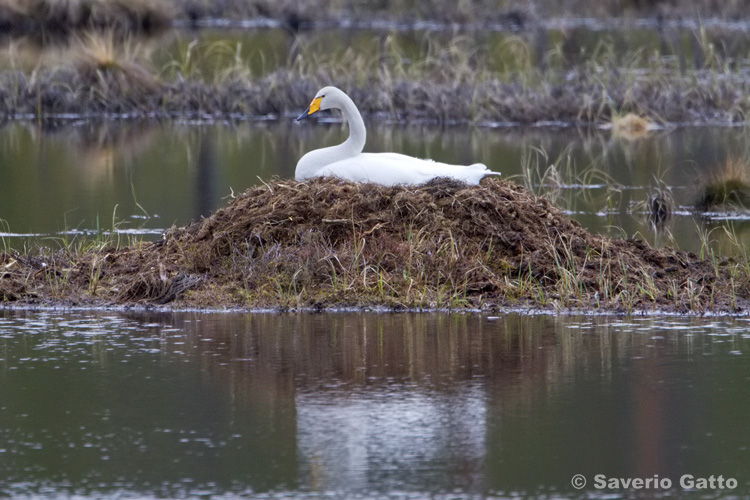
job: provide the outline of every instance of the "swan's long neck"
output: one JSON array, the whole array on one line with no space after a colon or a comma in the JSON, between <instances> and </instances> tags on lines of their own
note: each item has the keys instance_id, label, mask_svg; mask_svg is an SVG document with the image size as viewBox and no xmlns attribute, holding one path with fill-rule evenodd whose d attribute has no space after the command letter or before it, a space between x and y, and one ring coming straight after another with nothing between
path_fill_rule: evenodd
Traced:
<instances>
[{"instance_id":1,"label":"swan's long neck","mask_svg":"<svg viewBox=\"0 0 750 500\"><path fill-rule=\"evenodd\" d=\"M366 139L366 130L362 117L353 101L345 94L337 89L332 89L331 101L327 108L336 108L340 109L349 127L349 137L342 143L338 145L311 151L304 155L298 162L294 175L298 179L305 179L317 175L322 168L333 163L355 157L363 151Z\"/></svg>"},{"instance_id":2,"label":"swan's long neck","mask_svg":"<svg viewBox=\"0 0 750 500\"><path fill-rule=\"evenodd\" d=\"M340 106L344 119L348 122L350 133L348 138L341 146L349 153L353 156L362 152L366 141L366 131L363 119L355 104L349 97L342 93L340 101Z\"/></svg>"}]
</instances>

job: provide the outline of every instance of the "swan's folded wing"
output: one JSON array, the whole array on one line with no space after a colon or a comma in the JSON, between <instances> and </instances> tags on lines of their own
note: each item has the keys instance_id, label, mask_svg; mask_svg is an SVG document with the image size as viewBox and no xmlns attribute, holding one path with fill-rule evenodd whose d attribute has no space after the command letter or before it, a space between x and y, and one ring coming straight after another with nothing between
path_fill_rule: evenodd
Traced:
<instances>
[{"instance_id":1,"label":"swan's folded wing","mask_svg":"<svg viewBox=\"0 0 750 500\"><path fill-rule=\"evenodd\" d=\"M492 174L483 164L474 164L469 166L453 165L416 158L396 153L364 153L354 157L336 162L321 168L316 175L323 176L332 176L356 182L372 182L385 185L407 184L411 185L420 184L439 177L447 177L456 179L472 184L477 184L484 176Z\"/></svg>"}]
</instances>

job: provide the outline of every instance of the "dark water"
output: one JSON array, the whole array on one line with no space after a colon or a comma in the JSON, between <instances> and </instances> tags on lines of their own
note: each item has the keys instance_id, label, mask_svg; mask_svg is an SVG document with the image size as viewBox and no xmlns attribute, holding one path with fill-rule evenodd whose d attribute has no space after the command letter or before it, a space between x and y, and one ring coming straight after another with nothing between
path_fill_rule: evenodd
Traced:
<instances>
[{"instance_id":1,"label":"dark water","mask_svg":"<svg viewBox=\"0 0 750 500\"><path fill-rule=\"evenodd\" d=\"M0 312L0 495L18 498L232 498L254 496L293 498L618 498L638 495L621 489L596 489L595 478L669 478L672 488L646 491L645 498L667 494L697 498L742 498L750 494L750 363L750 323L745 319L715 319L518 316L375 314L286 315L9 312ZM721 475L738 483L732 489L685 492L678 481L688 473L696 478ZM583 473L589 485L579 491L571 487L571 477Z\"/></svg>"},{"instance_id":2,"label":"dark water","mask_svg":"<svg viewBox=\"0 0 750 500\"><path fill-rule=\"evenodd\" d=\"M278 122L198 125L174 123L107 122L66 122L55 130L41 130L32 124L14 123L0 129L0 245L20 247L38 235L54 238L46 244L82 233L92 236L114 230L124 239L132 233L156 239L170 225L183 225L213 211L227 202L228 197L276 176L293 179L296 162L306 151L341 142L348 132L339 123L293 123L292 119ZM656 132L635 142L612 136L606 129L584 132L573 129L433 127L376 123L369 125L366 151L392 151L454 163L468 164L479 161L542 194L590 230L618 237L638 235L656 245L669 245L699 252L703 245L702 234L723 254L737 252L728 242L731 232L743 243L750 237L747 212L716 213L709 217L695 215L693 207L705 178L723 169L727 157L746 158L748 133L745 128L695 127ZM645 202L659 183L671 187L676 211L663 233L655 234L647 220Z\"/></svg>"}]
</instances>

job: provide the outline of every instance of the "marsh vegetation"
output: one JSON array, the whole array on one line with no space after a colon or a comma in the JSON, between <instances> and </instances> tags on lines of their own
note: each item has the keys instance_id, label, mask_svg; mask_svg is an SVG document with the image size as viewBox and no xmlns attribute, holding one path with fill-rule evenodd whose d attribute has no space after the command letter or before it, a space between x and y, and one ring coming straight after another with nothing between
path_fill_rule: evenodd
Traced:
<instances>
[{"instance_id":1,"label":"marsh vegetation","mask_svg":"<svg viewBox=\"0 0 750 500\"><path fill-rule=\"evenodd\" d=\"M111 0L0 0L0 119L0 438L0 494L15 498L393 498L466 500L480 498L629 498L633 491L574 490L573 474L627 477L637 470L673 479L686 472L736 478L737 489L708 495L747 497L750 270L750 150L747 129L750 24L734 19L746 1L594 0L376 0L175 0L171 3ZM414 187L386 187L328 179L294 182L296 161L307 151L340 143L349 133L335 115L316 113L315 120L293 121L323 84L343 86L365 112L368 152L396 152L460 165L481 162L502 175L472 186L440 179ZM132 9L163 8L156 23ZM660 496L707 496L676 488ZM11 7L14 26L1 26Z\"/></svg>"},{"instance_id":2,"label":"marsh vegetation","mask_svg":"<svg viewBox=\"0 0 750 500\"><path fill-rule=\"evenodd\" d=\"M653 126L668 124L742 123L750 110L746 43L723 44L726 29L698 27L645 31L650 45L645 49L636 38L629 41L616 33L602 35L593 43L577 30L554 29L514 32L411 31L375 30L360 38L350 32L330 39L317 31L291 32L278 28L273 35L283 49L269 58L266 47L253 51L254 40L189 37L172 41L174 31L147 38L115 29L78 30L66 37L51 40L31 34L7 40L0 57L5 69L0 70L0 116L6 120L25 116L40 120L73 113L106 116L176 117L245 120L261 117L277 118L297 114L308 102L310 93L328 83L346 89L369 119L493 126L544 123L597 127L632 114L648 120ZM165 44L175 48L165 53Z\"/></svg>"},{"instance_id":3,"label":"marsh vegetation","mask_svg":"<svg viewBox=\"0 0 750 500\"><path fill-rule=\"evenodd\" d=\"M185 307L215 307L315 309L333 307L383 307L394 309L476 308L481 309L504 307L607 310L629 312L655 309L695 313L744 311L750 298L750 265L745 257L740 261L716 256L707 244L702 255L650 247L642 241L613 239L588 233L545 200L510 182L488 179L474 188L443 179L415 188L388 188L329 180L315 180L308 182L274 181L244 193L211 216L189 226L168 231L163 240L154 243L138 242L121 245L108 238L94 243L69 244L56 252L28 253L2 253L2 300L26 304L60 302L70 305L169 304Z\"/></svg>"},{"instance_id":4,"label":"marsh vegetation","mask_svg":"<svg viewBox=\"0 0 750 500\"><path fill-rule=\"evenodd\" d=\"M353 2L141 2L39 0L22 4L9 1L0 4L0 19L9 19L15 30L0 52L0 116L4 121L25 120L51 130L71 119L165 119L238 122L281 119L297 115L321 85L332 84L347 90L369 122L478 126L488 129L523 125L567 127L636 145L650 136L685 124L743 124L750 110L749 45L735 34L732 43L722 42L732 29L727 22L688 23L685 18L709 7L701 2L600 2L590 12L602 30L614 18L643 31L626 43L618 30L606 32L591 43L579 29L564 27L564 18L581 7L580 1L459 3L390 1L376 4ZM24 251L3 249L2 300L27 303L64 300L71 304L162 303L195 306L283 307L382 306L395 308L490 307L514 306L619 310L737 311L745 307L748 272L740 236L733 227L723 228L731 259L718 256L713 242L718 232L699 228L699 252L649 248L639 234L621 230L625 240L592 234L568 218L575 196L601 196L604 214L626 201L631 212L642 212L657 235L670 240L669 220L683 209L657 171L642 189L649 192L638 200L627 200L628 189L595 164L579 168L564 151L554 158L540 148L527 149L516 184L490 182L475 190L442 184L401 191L319 182L303 185L276 180L238 196L231 204L191 225L172 229L162 242L115 241L116 215L109 236L97 228L98 240L61 241L51 247L31 243ZM748 184L744 156L712 162L722 166L696 184L691 207L700 212L746 206ZM277 41L271 58L264 42L189 31L184 26L218 26L221 19L243 19ZM711 11L714 19L728 21L739 6L731 2ZM252 201L264 200L284 216L273 227L276 215ZM318 27L348 24L350 29L322 34ZM557 17L555 22L540 18L541 8ZM148 216L139 202L131 180L132 202ZM652 37L647 47L638 42L647 34ZM601 187L596 195L585 188L593 184Z\"/></svg>"}]
</instances>

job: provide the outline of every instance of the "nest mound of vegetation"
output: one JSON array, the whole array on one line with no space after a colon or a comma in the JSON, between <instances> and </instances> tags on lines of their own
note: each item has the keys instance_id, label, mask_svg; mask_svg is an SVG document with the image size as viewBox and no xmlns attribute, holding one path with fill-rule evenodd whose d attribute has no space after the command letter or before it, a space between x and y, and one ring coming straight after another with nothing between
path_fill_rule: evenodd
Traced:
<instances>
[{"instance_id":1,"label":"nest mound of vegetation","mask_svg":"<svg viewBox=\"0 0 750 500\"><path fill-rule=\"evenodd\" d=\"M589 233L550 204L513 183L489 178L477 187L442 179L417 187L386 187L319 178L306 183L280 179L247 191L209 217L185 227L169 230L162 241L125 249L101 248L75 256L60 252L48 257L0 256L0 298L7 300L51 300L58 296L74 303L168 303L188 307L313 308L355 306L384 306L392 308L451 308L508 306L618 310L656 309L701 312L708 310L738 311L746 302L750 289L730 261L717 263L700 259L695 255L669 249L653 249L641 241L612 239Z\"/></svg>"}]
</instances>

